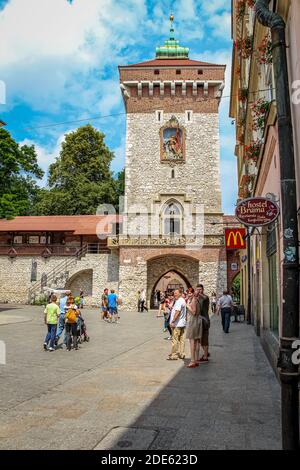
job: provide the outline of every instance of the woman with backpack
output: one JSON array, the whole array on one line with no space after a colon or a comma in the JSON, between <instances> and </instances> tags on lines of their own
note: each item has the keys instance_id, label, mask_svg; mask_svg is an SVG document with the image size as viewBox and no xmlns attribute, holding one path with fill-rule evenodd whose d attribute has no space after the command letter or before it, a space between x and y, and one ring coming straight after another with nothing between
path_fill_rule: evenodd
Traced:
<instances>
[{"instance_id":1,"label":"woman with backpack","mask_svg":"<svg viewBox=\"0 0 300 470\"><path fill-rule=\"evenodd\" d=\"M75 350L78 350L77 337L77 321L80 314L80 311L75 302L73 297L69 297L66 304L65 323L66 328L67 344L67 351L71 351L72 339L73 337L73 346Z\"/></svg>"}]
</instances>

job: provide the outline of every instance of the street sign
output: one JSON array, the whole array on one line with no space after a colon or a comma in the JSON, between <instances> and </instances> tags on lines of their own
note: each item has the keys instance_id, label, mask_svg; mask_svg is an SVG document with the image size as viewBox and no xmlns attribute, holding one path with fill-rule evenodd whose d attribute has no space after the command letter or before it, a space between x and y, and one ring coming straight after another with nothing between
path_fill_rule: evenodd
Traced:
<instances>
[{"instance_id":1,"label":"street sign","mask_svg":"<svg viewBox=\"0 0 300 470\"><path fill-rule=\"evenodd\" d=\"M245 241L246 234L246 230L243 228L229 228L225 229L225 235L226 249L231 250L245 249L246 247L246 239Z\"/></svg>"},{"instance_id":2,"label":"street sign","mask_svg":"<svg viewBox=\"0 0 300 470\"><path fill-rule=\"evenodd\" d=\"M277 204L271 200L264 197L253 197L241 201L238 205L236 209L236 216L238 220L246 226L257 227L268 225L275 221L279 215L279 208Z\"/></svg>"}]
</instances>

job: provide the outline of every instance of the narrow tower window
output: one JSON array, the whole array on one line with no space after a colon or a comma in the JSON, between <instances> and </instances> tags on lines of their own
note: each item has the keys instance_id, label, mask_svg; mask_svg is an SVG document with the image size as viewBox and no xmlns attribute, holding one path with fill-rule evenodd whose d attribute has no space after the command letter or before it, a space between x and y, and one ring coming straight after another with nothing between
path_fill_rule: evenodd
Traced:
<instances>
[{"instance_id":1,"label":"narrow tower window","mask_svg":"<svg viewBox=\"0 0 300 470\"><path fill-rule=\"evenodd\" d=\"M185 114L186 116L186 122L190 123L191 121L192 123L193 117L193 111L191 110L187 110Z\"/></svg>"},{"instance_id":2,"label":"narrow tower window","mask_svg":"<svg viewBox=\"0 0 300 470\"><path fill-rule=\"evenodd\" d=\"M171 178L174 179L175 179L175 171L173 168L171 171Z\"/></svg>"},{"instance_id":3,"label":"narrow tower window","mask_svg":"<svg viewBox=\"0 0 300 470\"><path fill-rule=\"evenodd\" d=\"M163 111L161 110L157 110L156 113L156 121L159 122L163 122Z\"/></svg>"}]
</instances>

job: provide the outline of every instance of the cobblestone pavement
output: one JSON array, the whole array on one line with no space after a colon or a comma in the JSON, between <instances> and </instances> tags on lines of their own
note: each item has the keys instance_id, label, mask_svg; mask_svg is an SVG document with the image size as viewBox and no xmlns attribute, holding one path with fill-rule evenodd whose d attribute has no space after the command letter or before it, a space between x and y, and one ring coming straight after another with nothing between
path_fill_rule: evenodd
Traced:
<instances>
[{"instance_id":1,"label":"cobblestone pavement","mask_svg":"<svg viewBox=\"0 0 300 470\"><path fill-rule=\"evenodd\" d=\"M5 341L7 354L7 365L0 365L0 449L178 449L281 449L280 416L280 388L252 328L244 324L233 324L229 335L225 335L221 330L219 318L212 318L210 346L211 359L209 364L203 364L196 369L187 369L183 361L165 361L171 345L162 329L162 319L155 318L155 313L122 313L121 324L112 325L101 321L98 310L84 310L91 342L82 344L79 351L66 352L63 348L51 353L43 351L42 346L45 329L41 307L2 306L0 316L0 340ZM8 322L9 315L17 320L13 323Z\"/></svg>"}]
</instances>

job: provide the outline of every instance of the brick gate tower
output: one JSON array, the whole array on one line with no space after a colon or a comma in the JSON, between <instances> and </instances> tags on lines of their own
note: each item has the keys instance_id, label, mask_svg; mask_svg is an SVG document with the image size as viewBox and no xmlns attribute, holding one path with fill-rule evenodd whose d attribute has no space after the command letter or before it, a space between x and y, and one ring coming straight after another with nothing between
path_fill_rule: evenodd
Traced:
<instances>
[{"instance_id":1,"label":"brick gate tower","mask_svg":"<svg viewBox=\"0 0 300 470\"><path fill-rule=\"evenodd\" d=\"M119 249L119 291L126 309L136 309L136 295L138 290L145 289L150 305L157 284L169 271L181 276L185 285L193 285L202 280L208 294L215 290L218 294L226 285L226 257L223 238L220 175L219 122L218 110L224 84L225 66L189 59L189 49L180 45L174 34L173 19L171 14L170 37L163 46L156 48L156 59L119 67L121 89L127 114L125 175L125 207L123 234L109 241L111 248ZM195 230L197 236L202 232L201 244L193 245Z\"/></svg>"}]
</instances>

